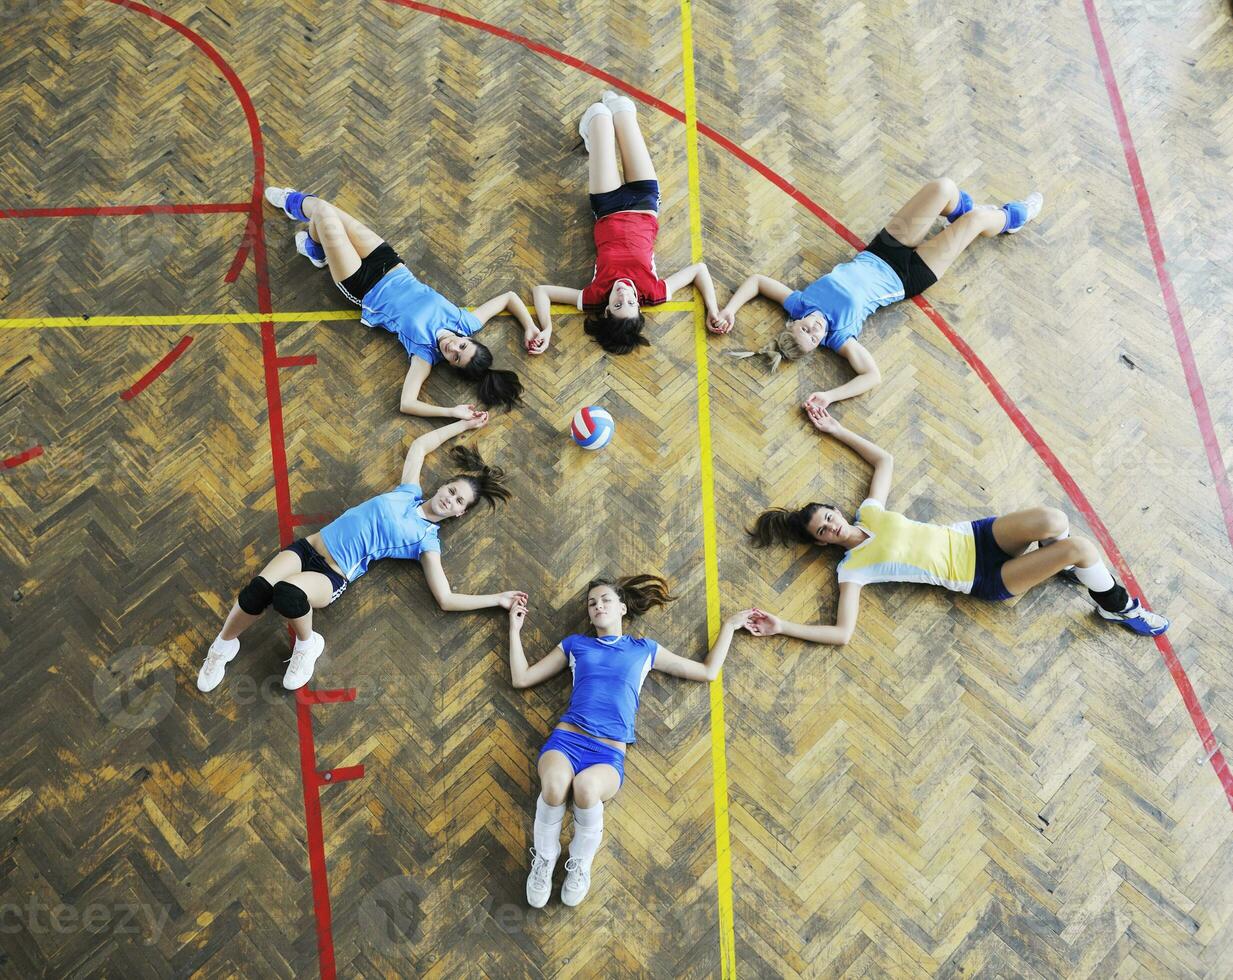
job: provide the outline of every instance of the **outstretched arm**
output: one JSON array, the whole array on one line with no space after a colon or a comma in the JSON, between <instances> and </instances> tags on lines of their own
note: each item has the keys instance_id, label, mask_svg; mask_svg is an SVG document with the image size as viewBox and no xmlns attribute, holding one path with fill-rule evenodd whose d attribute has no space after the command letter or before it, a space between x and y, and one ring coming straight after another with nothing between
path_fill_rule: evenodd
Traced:
<instances>
[{"instance_id":1,"label":"outstretched arm","mask_svg":"<svg viewBox=\"0 0 1233 980\"><path fill-rule=\"evenodd\" d=\"M459 421L439 427L418 437L412 441L405 458L400 480L401 484L419 484L423 464L427 455L438 448L447 441L466 431L479 428L486 424L488 417L487 412L479 412L475 418Z\"/></svg>"},{"instance_id":2,"label":"outstretched arm","mask_svg":"<svg viewBox=\"0 0 1233 980\"><path fill-rule=\"evenodd\" d=\"M718 321L718 311L713 282L707 266L703 261L683 268L666 279L668 301L681 288L691 284L697 287L703 298L707 314L708 325Z\"/></svg>"},{"instance_id":3,"label":"outstretched arm","mask_svg":"<svg viewBox=\"0 0 1233 980\"><path fill-rule=\"evenodd\" d=\"M457 593L452 590L442 568L439 552L424 552L420 558L430 589L440 608L445 611L469 611L499 606L506 609L519 602L526 603L528 594L518 591L508 591L503 593L480 595Z\"/></svg>"},{"instance_id":4,"label":"outstretched arm","mask_svg":"<svg viewBox=\"0 0 1233 980\"><path fill-rule=\"evenodd\" d=\"M751 611L747 628L750 633L757 636L785 635L810 642L833 645L844 645L851 639L858 616L861 584L846 581L839 586L839 600L835 625L820 624L806 625L790 622L756 608Z\"/></svg>"},{"instance_id":5,"label":"outstretched arm","mask_svg":"<svg viewBox=\"0 0 1233 980\"><path fill-rule=\"evenodd\" d=\"M824 409L817 409L807 403L805 407L810 420L816 428L852 449L874 468L866 498L876 500L885 505L892 483L894 461L892 454L878 446L871 441L848 430Z\"/></svg>"},{"instance_id":6,"label":"outstretched arm","mask_svg":"<svg viewBox=\"0 0 1233 980\"><path fill-rule=\"evenodd\" d=\"M450 407L433 405L420 399L420 391L432 368L430 363L417 355L412 358L404 383L401 395L399 409L401 413L420 417L468 419L478 417L479 412L475 405L467 404Z\"/></svg>"},{"instance_id":7,"label":"outstretched arm","mask_svg":"<svg viewBox=\"0 0 1233 980\"><path fill-rule=\"evenodd\" d=\"M567 666L567 658L560 643L546 656L533 665L528 665L521 641L521 630L527 611L526 602L517 602L509 609L509 641L510 653L509 657L512 683L515 688L527 688L543 682L561 672Z\"/></svg>"},{"instance_id":8,"label":"outstretched arm","mask_svg":"<svg viewBox=\"0 0 1233 980\"><path fill-rule=\"evenodd\" d=\"M730 617L724 621L714 644L703 661L701 662L679 656L660 646L655 659L654 669L689 680L704 682L713 681L717 679L725 661L734 634L736 630L749 624L753 610L745 610Z\"/></svg>"},{"instance_id":9,"label":"outstretched arm","mask_svg":"<svg viewBox=\"0 0 1233 980\"><path fill-rule=\"evenodd\" d=\"M866 348L853 338L842 344L838 351L849 363L855 373L855 377L843 384L831 390L814 392L806 400L805 405L823 409L834 403L863 393L871 389L881 381L881 375L873 358Z\"/></svg>"},{"instance_id":10,"label":"outstretched arm","mask_svg":"<svg viewBox=\"0 0 1233 980\"><path fill-rule=\"evenodd\" d=\"M523 300L513 290L497 296L472 311L483 326L493 317L503 313L510 313L524 333L524 345L528 352L535 354L541 353L547 346L546 340L540 345L542 333L532 318Z\"/></svg>"},{"instance_id":11,"label":"outstretched arm","mask_svg":"<svg viewBox=\"0 0 1233 980\"><path fill-rule=\"evenodd\" d=\"M758 296L764 296L782 305L791 293L791 289L781 282L759 274L754 274L749 277L733 294L724 308L720 310L711 329L718 333L728 333L734 327L736 314L746 303Z\"/></svg>"},{"instance_id":12,"label":"outstretched arm","mask_svg":"<svg viewBox=\"0 0 1233 980\"><path fill-rule=\"evenodd\" d=\"M552 331L551 304L555 302L569 305L577 309L581 307L582 291L574 288L544 284L540 284L533 288L533 301L540 332L539 338L543 345L539 352L547 348Z\"/></svg>"}]
</instances>

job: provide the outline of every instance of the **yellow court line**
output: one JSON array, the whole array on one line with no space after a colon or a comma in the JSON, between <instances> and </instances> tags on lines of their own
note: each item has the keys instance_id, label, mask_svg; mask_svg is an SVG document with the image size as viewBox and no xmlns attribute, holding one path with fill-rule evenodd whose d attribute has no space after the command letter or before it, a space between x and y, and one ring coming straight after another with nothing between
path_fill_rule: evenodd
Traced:
<instances>
[{"instance_id":1,"label":"yellow court line","mask_svg":"<svg viewBox=\"0 0 1233 980\"><path fill-rule=\"evenodd\" d=\"M723 672L710 685L711 728L714 812L716 840L718 908L721 976L726 980L736 977L736 968L728 790L726 769ZM707 603L707 624L709 643L714 643L721 625L709 391L708 347L705 319L706 312L702 304L694 304L694 328L701 471L705 576ZM702 238L691 1L681 0L682 55L687 145L691 255L694 263L701 262L703 253Z\"/></svg>"},{"instance_id":2,"label":"yellow court line","mask_svg":"<svg viewBox=\"0 0 1233 980\"><path fill-rule=\"evenodd\" d=\"M358 320L361 312L357 310L325 310L264 314L257 312L243 312L200 314L113 315L87 316L0 318L0 329L37 329L60 328L227 325L269 322L287 324L350 320ZM646 308L644 312L687 312L695 310L695 302L670 302ZM575 307L554 304L550 310L554 316L574 314L581 315Z\"/></svg>"}]
</instances>

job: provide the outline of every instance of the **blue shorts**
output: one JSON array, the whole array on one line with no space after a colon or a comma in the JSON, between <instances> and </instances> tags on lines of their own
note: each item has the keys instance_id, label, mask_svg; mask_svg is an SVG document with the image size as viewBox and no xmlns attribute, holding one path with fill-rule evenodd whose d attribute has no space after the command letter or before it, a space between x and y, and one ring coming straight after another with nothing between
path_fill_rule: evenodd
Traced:
<instances>
[{"instance_id":1,"label":"blue shorts","mask_svg":"<svg viewBox=\"0 0 1233 980\"><path fill-rule=\"evenodd\" d=\"M969 594L974 597L990 601L1003 601L1014 596L1005 588L1001 570L1003 565L1013 557L1002 550L996 541L992 529L996 517L988 517L970 522L975 544L975 572L973 584Z\"/></svg>"},{"instance_id":2,"label":"blue shorts","mask_svg":"<svg viewBox=\"0 0 1233 980\"><path fill-rule=\"evenodd\" d=\"M565 755L576 775L591 766L602 764L610 765L617 770L622 785L624 777L624 753L591 736L566 730L554 729L541 749L540 756L549 751L556 751Z\"/></svg>"},{"instance_id":3,"label":"blue shorts","mask_svg":"<svg viewBox=\"0 0 1233 980\"><path fill-rule=\"evenodd\" d=\"M595 220L623 211L651 211L659 214L660 194L658 180L639 180L625 183L620 187L612 191L589 195L590 202Z\"/></svg>"}]
</instances>

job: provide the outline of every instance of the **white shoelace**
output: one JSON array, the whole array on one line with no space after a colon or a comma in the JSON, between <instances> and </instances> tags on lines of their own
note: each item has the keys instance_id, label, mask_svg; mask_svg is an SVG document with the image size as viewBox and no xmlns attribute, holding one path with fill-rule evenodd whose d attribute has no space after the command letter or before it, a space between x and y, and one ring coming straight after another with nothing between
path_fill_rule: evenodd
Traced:
<instances>
[{"instance_id":1,"label":"white shoelace","mask_svg":"<svg viewBox=\"0 0 1233 980\"><path fill-rule=\"evenodd\" d=\"M532 885L537 888L550 887L550 872L551 862L537 854L534 848L530 848L533 861L530 876Z\"/></svg>"},{"instance_id":2,"label":"white shoelace","mask_svg":"<svg viewBox=\"0 0 1233 980\"><path fill-rule=\"evenodd\" d=\"M567 860L565 867L567 874L567 885L571 880L575 883L575 887L579 887L586 884L589 880L589 868L585 867L583 862L580 858L572 857Z\"/></svg>"}]
</instances>

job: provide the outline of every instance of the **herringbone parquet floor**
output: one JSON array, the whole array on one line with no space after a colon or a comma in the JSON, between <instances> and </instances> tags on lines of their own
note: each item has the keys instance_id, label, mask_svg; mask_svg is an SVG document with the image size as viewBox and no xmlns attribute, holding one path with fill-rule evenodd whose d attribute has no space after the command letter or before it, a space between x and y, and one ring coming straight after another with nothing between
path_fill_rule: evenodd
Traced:
<instances>
[{"instance_id":1,"label":"herringbone parquet floor","mask_svg":"<svg viewBox=\"0 0 1233 980\"><path fill-rule=\"evenodd\" d=\"M252 629L220 690L200 696L194 672L235 591L279 544L267 352L258 323L0 330L0 458L42 445L44 455L0 473L0 709L8 749L0 769L0 974L15 976L313 976L319 964L294 703L277 685L285 641L274 620ZM738 637L723 682L736 968L745 976L1233 976L1233 813L1158 648L1099 626L1073 591L1056 583L1003 608L901 586L867 594L856 638L841 650ZM1150 600L1173 617L1172 643L1222 747L1233 732L1233 556L1082 4L845 4L711 2L693 10L699 116L865 237L925 179L947 172L985 200L1043 188L1047 213L1018 239L979 243L928 296L1010 394L1103 519ZM339 976L716 976L722 970L708 691L653 675L588 902L531 914L522 900L537 748L567 700L565 680L518 692L508 685L502 616L438 612L416 567L380 564L319 621L329 643L314 685L359 690L356 702L313 710L319 768L364 764L365 777L321 792ZM369 221L439 290L468 305L540 281L584 283L593 261L576 116L599 84L575 68L466 25L386 0L170 3L156 6L215 49L252 97L268 179L313 187ZM485 337L527 385L526 405L480 432L479 446L513 471L514 503L445 532L445 567L457 589L531 591L528 649L542 651L582 624L581 587L598 571L661 571L683 597L640 625L675 650L698 655L706 640L702 504L692 314L655 314L653 348L628 358L605 358L571 317L560 318L550 354L528 362L508 321L493 321ZM247 203L255 169L247 118L223 72L181 32L106 0L0 8L0 209ZM1233 374L1227 358L1233 233L1221 214L1233 149L1233 26L1226 3L1198 0L1097 3L1223 456L1233 455ZM766 503L860 497L861 469L814 438L793 409L803 395L842 377L833 358L815 357L776 373L720 355L777 329L776 312L756 303L709 349L720 590L725 611L755 602L807 621L833 612L833 560L800 552L752 552L740 529ZM1061 487L953 347L916 307L881 311L864 333L886 381L836 412L897 454L896 504L916 518L952 521L1049 501L1079 516ZM258 311L258 260L225 281L245 234L244 213L0 218L0 318ZM396 412L405 360L395 341L347 320L278 326L278 357L316 356L315 364L276 370L291 507L307 529L394 482L407 441L425 426ZM813 214L712 142L701 142L703 241L722 299L749 270L804 284L851 250ZM676 107L685 105L677 4L494 1L456 9L589 62ZM659 268L676 269L690 259L685 126L647 107L640 114L665 187ZM290 224L264 222L274 311L340 309L338 291L291 252ZM564 441L565 418L588 401L613 409L619 442L585 458ZM137 398L118 397L188 334L192 346ZM425 390L434 401L464 400L469 389L438 371Z\"/></svg>"}]
</instances>

